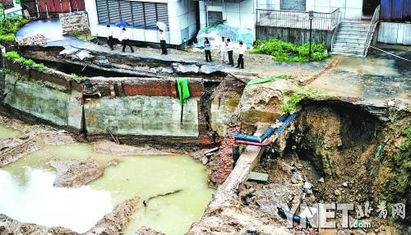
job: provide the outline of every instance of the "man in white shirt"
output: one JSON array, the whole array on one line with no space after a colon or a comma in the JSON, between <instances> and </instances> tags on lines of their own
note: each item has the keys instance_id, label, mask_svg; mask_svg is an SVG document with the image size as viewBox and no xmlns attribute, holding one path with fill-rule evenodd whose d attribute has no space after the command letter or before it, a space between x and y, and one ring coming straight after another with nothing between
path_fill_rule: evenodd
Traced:
<instances>
[{"instance_id":1,"label":"man in white shirt","mask_svg":"<svg viewBox=\"0 0 411 235\"><path fill-rule=\"evenodd\" d=\"M224 64L226 60L227 46L226 42L224 37L222 37L222 40L219 47L221 56L221 60L223 64Z\"/></svg>"},{"instance_id":2,"label":"man in white shirt","mask_svg":"<svg viewBox=\"0 0 411 235\"><path fill-rule=\"evenodd\" d=\"M161 54L163 55L167 55L166 40L165 33L161 28L159 31L159 36L161 48Z\"/></svg>"},{"instance_id":3,"label":"man in white shirt","mask_svg":"<svg viewBox=\"0 0 411 235\"><path fill-rule=\"evenodd\" d=\"M239 42L239 47L237 49L239 55L238 60L237 67L235 68L239 68L244 69L244 54L246 50L246 46L244 46L242 41Z\"/></svg>"},{"instance_id":4,"label":"man in white shirt","mask_svg":"<svg viewBox=\"0 0 411 235\"><path fill-rule=\"evenodd\" d=\"M129 38L127 34L126 28L124 27L123 27L118 38L118 40L119 40L121 44L122 42L123 47L122 51L125 52L126 46L130 46L128 47L130 48L132 53L134 53L134 49L133 48L130 44Z\"/></svg>"},{"instance_id":5,"label":"man in white shirt","mask_svg":"<svg viewBox=\"0 0 411 235\"><path fill-rule=\"evenodd\" d=\"M228 55L229 65L234 66L233 52L234 48L232 44L230 39L228 37L227 42L227 51Z\"/></svg>"},{"instance_id":6,"label":"man in white shirt","mask_svg":"<svg viewBox=\"0 0 411 235\"><path fill-rule=\"evenodd\" d=\"M112 51L113 49L114 51L114 44L113 31L111 29L110 25L108 25L106 26L107 30L107 43Z\"/></svg>"}]
</instances>

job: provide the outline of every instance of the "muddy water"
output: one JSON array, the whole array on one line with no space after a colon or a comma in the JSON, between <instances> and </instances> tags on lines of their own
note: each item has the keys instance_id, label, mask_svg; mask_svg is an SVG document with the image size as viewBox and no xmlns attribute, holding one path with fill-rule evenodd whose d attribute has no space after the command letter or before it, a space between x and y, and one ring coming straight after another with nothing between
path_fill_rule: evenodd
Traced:
<instances>
[{"instance_id":1,"label":"muddy water","mask_svg":"<svg viewBox=\"0 0 411 235\"><path fill-rule=\"evenodd\" d=\"M16 137L20 135L21 133L21 132L15 129L8 127L4 125L0 124L0 140L8 138Z\"/></svg>"},{"instance_id":2,"label":"muddy water","mask_svg":"<svg viewBox=\"0 0 411 235\"><path fill-rule=\"evenodd\" d=\"M72 144L64 146L46 146L40 150L13 163L0 170L1 185L9 185L0 198L0 212L19 220L50 226L63 226L79 232L83 232L92 227L103 215L108 213L115 205L134 196L146 199L152 196L178 190L183 190L173 195L157 198L149 201L147 207L141 207L134 215L132 222L124 233L131 234L140 227L144 225L168 234L182 234L187 231L190 225L200 217L212 196L212 190L207 187L207 169L189 156L176 155L166 156L139 156L121 157L93 152L91 144ZM51 186L54 179L54 171L47 165L48 161L54 158L87 158L90 157L95 158L101 161L109 161L116 158L121 162L116 166L107 168L104 176L86 186L77 189L55 188ZM12 206L16 202L23 207ZM61 216L61 220L54 219Z\"/></svg>"}]
</instances>

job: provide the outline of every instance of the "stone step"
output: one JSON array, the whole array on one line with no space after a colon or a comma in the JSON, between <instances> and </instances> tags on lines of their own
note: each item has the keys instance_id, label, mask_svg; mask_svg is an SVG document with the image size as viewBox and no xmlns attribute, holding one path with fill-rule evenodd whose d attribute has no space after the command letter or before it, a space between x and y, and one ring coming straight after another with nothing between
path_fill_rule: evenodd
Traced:
<instances>
[{"instance_id":1,"label":"stone step","mask_svg":"<svg viewBox=\"0 0 411 235\"><path fill-rule=\"evenodd\" d=\"M335 43L341 42L342 43L360 43L364 44L366 40L366 38L364 37L349 37L337 36L336 40L335 38Z\"/></svg>"},{"instance_id":2,"label":"stone step","mask_svg":"<svg viewBox=\"0 0 411 235\"><path fill-rule=\"evenodd\" d=\"M347 31L341 32L340 30L337 34L337 38L338 36L342 37L346 37L359 38L365 38L367 36L368 32L359 32L351 31Z\"/></svg>"},{"instance_id":3,"label":"stone step","mask_svg":"<svg viewBox=\"0 0 411 235\"><path fill-rule=\"evenodd\" d=\"M364 51L364 48L366 47L362 46L363 47L356 46L352 46L338 45L334 45L333 47L333 51L336 50L347 50L360 51Z\"/></svg>"},{"instance_id":4,"label":"stone step","mask_svg":"<svg viewBox=\"0 0 411 235\"><path fill-rule=\"evenodd\" d=\"M343 45L358 46L364 46L365 44L365 40L363 41L354 41L340 40L336 40L334 43L334 45Z\"/></svg>"},{"instance_id":5,"label":"stone step","mask_svg":"<svg viewBox=\"0 0 411 235\"><path fill-rule=\"evenodd\" d=\"M369 28L369 24L348 24L342 23L341 22L340 27L345 27L360 28Z\"/></svg>"},{"instance_id":6,"label":"stone step","mask_svg":"<svg viewBox=\"0 0 411 235\"><path fill-rule=\"evenodd\" d=\"M350 48L333 48L332 52L335 53L346 53L359 55L363 55L364 51L364 49L360 50L358 50Z\"/></svg>"},{"instance_id":7,"label":"stone step","mask_svg":"<svg viewBox=\"0 0 411 235\"><path fill-rule=\"evenodd\" d=\"M350 56L355 57L363 57L363 54L357 54L353 53L355 54L349 52L345 52L341 51L342 52L331 52L331 54L338 55Z\"/></svg>"},{"instance_id":8,"label":"stone step","mask_svg":"<svg viewBox=\"0 0 411 235\"><path fill-rule=\"evenodd\" d=\"M341 44L334 44L333 49L334 50L342 49L343 50L349 49L350 50L363 51L365 47L364 45L357 45Z\"/></svg>"},{"instance_id":9,"label":"stone step","mask_svg":"<svg viewBox=\"0 0 411 235\"><path fill-rule=\"evenodd\" d=\"M343 31L354 32L368 32L369 30L369 28L367 27L346 27L342 26L340 27L339 28L339 32L345 32Z\"/></svg>"},{"instance_id":10,"label":"stone step","mask_svg":"<svg viewBox=\"0 0 411 235\"><path fill-rule=\"evenodd\" d=\"M344 25L354 25L365 26L369 26L370 22L371 21L342 21L341 24Z\"/></svg>"}]
</instances>

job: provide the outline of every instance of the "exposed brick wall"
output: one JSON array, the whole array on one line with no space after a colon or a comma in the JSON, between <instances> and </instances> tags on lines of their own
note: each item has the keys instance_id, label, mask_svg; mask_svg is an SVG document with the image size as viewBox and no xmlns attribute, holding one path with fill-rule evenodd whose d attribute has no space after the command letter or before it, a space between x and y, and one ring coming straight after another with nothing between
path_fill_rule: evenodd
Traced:
<instances>
[{"instance_id":1,"label":"exposed brick wall","mask_svg":"<svg viewBox=\"0 0 411 235\"><path fill-rule=\"evenodd\" d=\"M123 84L124 94L127 96L145 95L146 96L164 96L177 97L177 93L175 80L150 80L143 77L138 83L128 84ZM204 90L204 86L202 82L198 81L189 81L189 85L190 91L192 97L201 97Z\"/></svg>"}]
</instances>

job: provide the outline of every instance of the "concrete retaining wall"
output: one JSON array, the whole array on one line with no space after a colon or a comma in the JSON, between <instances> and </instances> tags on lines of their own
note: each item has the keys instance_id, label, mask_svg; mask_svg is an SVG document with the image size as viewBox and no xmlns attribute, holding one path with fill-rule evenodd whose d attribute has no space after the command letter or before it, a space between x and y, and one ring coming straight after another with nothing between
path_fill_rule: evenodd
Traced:
<instances>
[{"instance_id":1,"label":"concrete retaining wall","mask_svg":"<svg viewBox=\"0 0 411 235\"><path fill-rule=\"evenodd\" d=\"M411 45L411 24L402 23L382 22L381 22L379 27L378 38L378 42L392 44L396 44Z\"/></svg>"},{"instance_id":2,"label":"concrete retaining wall","mask_svg":"<svg viewBox=\"0 0 411 235\"><path fill-rule=\"evenodd\" d=\"M200 113L199 104L204 89L202 79L188 79L192 96L184 106L184 121L180 123L181 106L177 97L174 78L112 78L96 77L90 79L94 85L102 94L101 98L86 99L84 106L85 124L88 135L105 135L110 131L114 134L124 136L154 136L185 137L194 138L203 143L202 137L207 136ZM7 75L3 78L5 98L3 104L59 126L80 130L83 116L82 89L78 81L63 73L49 69L39 71L12 61L6 60ZM114 95L112 91L115 86Z\"/></svg>"},{"instance_id":3,"label":"concrete retaining wall","mask_svg":"<svg viewBox=\"0 0 411 235\"><path fill-rule=\"evenodd\" d=\"M198 99L190 99L184 106L184 114L183 123L180 123L180 114L181 106L178 99L170 97L158 96L135 96L131 97L111 98L106 97L88 102L85 106L85 114L87 126L87 130L89 134L102 134L107 133L107 129L118 135L143 135L166 136L193 137L198 137L199 133L198 128Z\"/></svg>"},{"instance_id":4,"label":"concrete retaining wall","mask_svg":"<svg viewBox=\"0 0 411 235\"><path fill-rule=\"evenodd\" d=\"M6 95L4 103L9 105L16 109L23 111L41 119L48 121L60 126L68 126L79 130L81 121L81 106L79 102L75 100L75 96L81 96L79 92L75 91L68 93L64 92L64 87L56 84L43 81L28 80L28 79L16 76L16 74L11 73L5 75L5 88L4 92Z\"/></svg>"},{"instance_id":5,"label":"concrete retaining wall","mask_svg":"<svg viewBox=\"0 0 411 235\"><path fill-rule=\"evenodd\" d=\"M59 14L59 18L61 23L62 29L64 35L69 34L75 30L79 31L80 32L88 32L90 31L89 26L88 16L86 12L84 11L78 11L80 12L63 13Z\"/></svg>"},{"instance_id":6,"label":"concrete retaining wall","mask_svg":"<svg viewBox=\"0 0 411 235\"><path fill-rule=\"evenodd\" d=\"M284 28L278 27L260 26L256 26L256 39L277 39L288 42L291 42L299 45L304 43L309 42L309 29ZM327 47L330 51L331 47L331 42L332 36L334 31L318 30L312 30L312 38L313 42L318 43L325 43Z\"/></svg>"}]
</instances>

